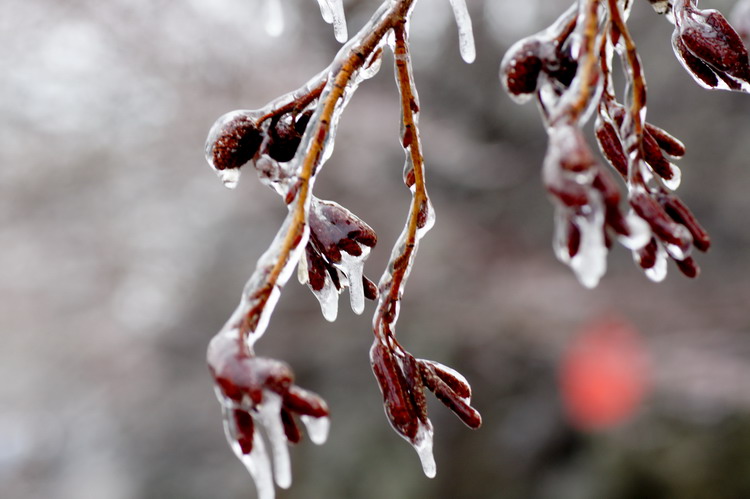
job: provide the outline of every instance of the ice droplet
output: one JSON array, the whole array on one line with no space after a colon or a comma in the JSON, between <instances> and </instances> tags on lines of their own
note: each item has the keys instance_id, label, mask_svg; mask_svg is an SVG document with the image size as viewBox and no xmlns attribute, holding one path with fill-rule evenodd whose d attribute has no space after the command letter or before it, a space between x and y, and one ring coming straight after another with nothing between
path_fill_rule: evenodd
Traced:
<instances>
[{"instance_id":1,"label":"ice droplet","mask_svg":"<svg viewBox=\"0 0 750 499\"><path fill-rule=\"evenodd\" d=\"M650 227L647 222L631 210L626 217L626 222L631 235L627 236L619 236L618 241L625 247L634 251L641 249L650 241L652 233Z\"/></svg>"},{"instance_id":2,"label":"ice droplet","mask_svg":"<svg viewBox=\"0 0 750 499\"><path fill-rule=\"evenodd\" d=\"M334 322L337 318L338 306L338 301L340 290L337 289L331 280L329 276L326 276L324 287L318 291L312 290L320 305L322 314L325 319L330 322Z\"/></svg>"},{"instance_id":3,"label":"ice droplet","mask_svg":"<svg viewBox=\"0 0 750 499\"><path fill-rule=\"evenodd\" d=\"M290 487L292 481L291 468L288 445L281 417L281 411L282 401L281 396L269 390L263 390L263 402L259 407L259 416L265 429L272 450L274 478L278 486L285 489Z\"/></svg>"},{"instance_id":4,"label":"ice droplet","mask_svg":"<svg viewBox=\"0 0 750 499\"><path fill-rule=\"evenodd\" d=\"M266 0L265 28L268 35L274 37L278 37L283 33L284 27L284 22L283 13L280 0Z\"/></svg>"},{"instance_id":5,"label":"ice droplet","mask_svg":"<svg viewBox=\"0 0 750 499\"><path fill-rule=\"evenodd\" d=\"M681 183L682 174L680 168L673 164L670 164L670 168L673 176L669 179L662 179L663 185L672 191L677 190Z\"/></svg>"},{"instance_id":6,"label":"ice droplet","mask_svg":"<svg viewBox=\"0 0 750 499\"><path fill-rule=\"evenodd\" d=\"M308 415L302 415L300 418L304 425L308 433L310 440L317 445L321 445L325 443L328 436L330 425L330 419L324 416L316 418Z\"/></svg>"},{"instance_id":7,"label":"ice droplet","mask_svg":"<svg viewBox=\"0 0 750 499\"><path fill-rule=\"evenodd\" d=\"M217 170L217 174L222 182L224 186L230 189L235 189L238 183L241 173L240 169L236 168L228 168L223 170Z\"/></svg>"},{"instance_id":8,"label":"ice droplet","mask_svg":"<svg viewBox=\"0 0 750 499\"><path fill-rule=\"evenodd\" d=\"M658 247L655 264L651 268L643 270L645 274L652 282L662 282L665 278L667 274L667 262L668 256L666 251L660 243L657 243Z\"/></svg>"},{"instance_id":9,"label":"ice droplet","mask_svg":"<svg viewBox=\"0 0 750 499\"><path fill-rule=\"evenodd\" d=\"M433 429L430 423L426 424L420 422L418 431L412 444L419 456L423 471L428 478L434 478L436 475L436 465L433 453Z\"/></svg>"},{"instance_id":10,"label":"ice droplet","mask_svg":"<svg viewBox=\"0 0 750 499\"><path fill-rule=\"evenodd\" d=\"M450 2L458 28L459 44L459 48L461 56L466 63L470 63L474 62L476 55L471 19L466 4L466 0L450 0Z\"/></svg>"}]
</instances>

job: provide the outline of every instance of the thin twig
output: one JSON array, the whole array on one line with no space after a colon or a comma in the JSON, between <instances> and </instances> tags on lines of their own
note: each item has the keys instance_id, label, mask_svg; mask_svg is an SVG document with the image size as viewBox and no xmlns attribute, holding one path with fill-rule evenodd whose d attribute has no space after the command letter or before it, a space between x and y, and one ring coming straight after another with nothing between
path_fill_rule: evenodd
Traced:
<instances>
[{"instance_id":1,"label":"thin twig","mask_svg":"<svg viewBox=\"0 0 750 499\"><path fill-rule=\"evenodd\" d=\"M405 23L400 23L394 27L396 78L401 98L402 124L402 143L406 150L414 173L414 188L407 223L397 243L402 245L402 252L394 252L381 284L381 294L374 321L374 332L383 342L393 342L394 347L399 345L393 336L390 325L394 322L410 267L417 251L420 219L429 203L425 182L423 158L417 125L418 98L414 84Z\"/></svg>"}]
</instances>

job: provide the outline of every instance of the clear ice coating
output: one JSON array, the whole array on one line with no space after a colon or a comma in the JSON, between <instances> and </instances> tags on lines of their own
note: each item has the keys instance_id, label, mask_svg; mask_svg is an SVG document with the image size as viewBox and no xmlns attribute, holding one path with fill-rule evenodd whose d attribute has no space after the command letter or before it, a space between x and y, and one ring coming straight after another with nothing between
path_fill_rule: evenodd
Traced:
<instances>
[{"instance_id":1,"label":"clear ice coating","mask_svg":"<svg viewBox=\"0 0 750 499\"><path fill-rule=\"evenodd\" d=\"M465 62L472 63L476 57L476 52L473 34L472 24L465 0L450 0L450 2L458 28L459 44L459 48L461 56Z\"/></svg>"},{"instance_id":2,"label":"clear ice coating","mask_svg":"<svg viewBox=\"0 0 750 499\"><path fill-rule=\"evenodd\" d=\"M237 457L243 464L253 479L257 490L258 499L274 499L275 493L271 463L262 438L257 430L253 433L252 451L248 454L244 453L238 441L238 437L236 425L232 416L232 408L219 398L222 404L223 414L223 423L226 437L233 451Z\"/></svg>"},{"instance_id":3,"label":"clear ice coating","mask_svg":"<svg viewBox=\"0 0 750 499\"><path fill-rule=\"evenodd\" d=\"M682 177L682 173L679 167L675 165L670 163L670 169L673 176L669 179L662 179L663 185L672 191L677 190L681 182Z\"/></svg>"},{"instance_id":4,"label":"clear ice coating","mask_svg":"<svg viewBox=\"0 0 750 499\"><path fill-rule=\"evenodd\" d=\"M292 479L290 459L286 436L281 418L282 399L281 396L269 390L263 390L263 401L258 408L259 418L262 423L272 450L274 478L278 486L285 489L290 487Z\"/></svg>"},{"instance_id":5,"label":"clear ice coating","mask_svg":"<svg viewBox=\"0 0 750 499\"><path fill-rule=\"evenodd\" d=\"M433 452L433 429L429 419L426 425L420 421L417 433L412 444L418 455L425 475L429 478L434 478L436 475L436 465Z\"/></svg>"},{"instance_id":6,"label":"clear ice coating","mask_svg":"<svg viewBox=\"0 0 750 499\"><path fill-rule=\"evenodd\" d=\"M306 415L303 415L299 417L305 426L309 437L312 442L317 445L321 445L325 443L327 439L330 427L330 419L324 416L318 418Z\"/></svg>"},{"instance_id":7,"label":"clear ice coating","mask_svg":"<svg viewBox=\"0 0 750 499\"><path fill-rule=\"evenodd\" d=\"M347 28L344 11L343 0L318 0L319 5L323 19L326 23L334 25L334 33L336 40L342 43L346 42L348 38Z\"/></svg>"},{"instance_id":8,"label":"clear ice coating","mask_svg":"<svg viewBox=\"0 0 750 499\"><path fill-rule=\"evenodd\" d=\"M365 306L365 302L363 282L364 259L369 255L369 248L361 246L362 250L362 255L356 257L343 252L341 262L334 265L338 268L345 274L347 278L350 296L350 304L353 311L359 315L363 313Z\"/></svg>"},{"instance_id":9,"label":"clear ice coating","mask_svg":"<svg viewBox=\"0 0 750 499\"><path fill-rule=\"evenodd\" d=\"M652 237L652 233L650 227L647 222L637 215L634 211L631 210L626 217L626 221L630 234L627 236L622 235L618 236L618 242L631 251L636 251L646 246Z\"/></svg>"},{"instance_id":10,"label":"clear ice coating","mask_svg":"<svg viewBox=\"0 0 750 499\"><path fill-rule=\"evenodd\" d=\"M644 270L645 275L653 282L661 282L665 279L667 272L668 255L661 243L657 242L657 250L655 264L650 268Z\"/></svg>"}]
</instances>

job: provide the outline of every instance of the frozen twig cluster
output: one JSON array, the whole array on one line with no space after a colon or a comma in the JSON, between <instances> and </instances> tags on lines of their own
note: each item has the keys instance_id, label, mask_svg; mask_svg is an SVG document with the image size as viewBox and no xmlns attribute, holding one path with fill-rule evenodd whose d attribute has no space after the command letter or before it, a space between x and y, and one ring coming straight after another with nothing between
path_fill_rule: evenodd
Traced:
<instances>
[{"instance_id":1,"label":"frozen twig cluster","mask_svg":"<svg viewBox=\"0 0 750 499\"><path fill-rule=\"evenodd\" d=\"M674 261L681 272L690 277L697 277L699 268L692 255L692 248L705 252L711 243L708 235L675 192L681 181L681 171L673 162L685 154L685 145L662 129L646 122L646 84L639 55L626 24L633 0L580 0L546 30L516 43L502 60L500 76L506 90L519 104L536 97L549 137L548 148L543 168L544 183L555 203L556 211L554 247L557 257L572 268L583 285L594 288L606 270L606 255L614 240L632 251L634 259L650 279L660 282L666 276L668 259ZM696 0L648 0L658 13L665 14L675 27L672 43L677 58L698 83L707 88L743 91L750 91L750 69L747 52L740 37L721 14L714 10L698 10ZM602 167L587 144L581 128L596 114L595 133L601 153L626 183L628 208L625 213L620 204L620 191L610 171ZM616 94L612 73L615 53L623 67L626 78L626 91L621 101Z\"/></svg>"},{"instance_id":2,"label":"frozen twig cluster","mask_svg":"<svg viewBox=\"0 0 750 499\"><path fill-rule=\"evenodd\" d=\"M328 409L321 398L294 385L292 372L284 362L255 356L254 343L263 335L282 288L296 268L300 283L307 284L320 303L323 316L332 322L337 316L339 293L348 288L353 312L363 313L366 299L377 300L371 358L373 371L382 393L386 414L393 428L416 448L427 476L436 474L432 450L432 426L428 418L424 391L429 390L472 429L481 425L481 417L470 405L471 390L466 380L457 372L437 362L414 358L394 337L401 300L420 240L434 224L434 212L426 190L424 165L418 127L419 104L409 52L409 20L416 0L386 0L365 26L341 48L331 65L298 89L257 110L233 111L219 118L210 131L206 147L207 159L227 187L236 186L242 168L254 167L261 181L281 196L289 212L269 249L264 253L247 284L237 309L209 346L208 362L223 410L225 431L230 445L252 475L262 499L274 497L273 481L282 488L292 484L287 445L299 441L302 435L294 417L299 415L313 441L321 444L326 438ZM315 178L332 153L340 116L359 84L379 71L383 50L387 48L393 52L402 113L400 142L405 153L404 182L413 193L406 224L393 250L390 261L377 286L363 274L365 261L378 240L374 231L356 215L333 201L319 199L312 194ZM471 24L464 0L451 0L459 29L460 52L467 62L475 58ZM318 0L324 21L332 23L337 40L346 41L347 33L342 0ZM261 427L270 446L270 454L258 432Z\"/></svg>"},{"instance_id":3,"label":"frozen twig cluster","mask_svg":"<svg viewBox=\"0 0 750 499\"><path fill-rule=\"evenodd\" d=\"M314 443L324 443L328 428L328 409L322 398L295 385L291 367L280 361L256 356L254 345L263 334L284 285L295 271L316 297L326 320L336 320L340 292L348 288L352 311L363 313L366 299L376 301L370 359L388 419L394 430L416 448L426 475L434 476L436 470L432 450L433 428L427 414L426 391L431 392L471 429L481 426L481 415L471 406L471 388L463 375L437 362L414 357L398 342L395 332L401 301L420 241L436 221L426 187L424 160L418 126L420 106L411 65L409 22L416 0L385 0L364 27L349 40L342 0L317 0L324 20L333 25L336 40L346 42L330 65L297 90L283 96L260 109L233 111L219 118L210 131L206 146L206 158L227 187L236 186L243 168L254 168L261 181L280 195L289 212L271 245L259 260L234 313L209 345L208 362L223 411L226 436L233 450L254 477L261 499L274 498L274 483L283 488L291 484L288 444L301 441L300 419ZM675 193L682 174L672 162L686 153L683 144L665 131L646 122L646 84L637 50L626 24L633 0L579 0L546 30L516 43L502 60L500 78L506 90L519 104L535 97L548 133L549 144L543 167L543 181L556 206L554 246L557 257L572 268L583 286L595 287L605 272L607 252L615 240L627 248L650 279L663 280L670 258L687 277L699 274L691 249L708 250L710 237ZM402 178L412 197L403 231L393 247L389 263L377 285L363 274L366 259L379 240L372 228L342 205L313 196L315 179L332 153L340 116L360 84L378 72L385 49L392 51L401 110L400 141L406 158ZM703 87L747 92L750 88L749 58L740 38L719 12L696 9L696 0L647 0L674 24L673 47L681 63ZM476 58L472 30L465 0L450 0L458 26L460 53L468 63ZM612 170L604 167L587 144L582 128L595 115L595 137ZM612 72L615 53L625 72L627 85L623 96L616 95ZM627 189L627 207L622 207L621 194L613 172L623 178ZM280 5L274 0L269 8L275 12Z\"/></svg>"}]
</instances>

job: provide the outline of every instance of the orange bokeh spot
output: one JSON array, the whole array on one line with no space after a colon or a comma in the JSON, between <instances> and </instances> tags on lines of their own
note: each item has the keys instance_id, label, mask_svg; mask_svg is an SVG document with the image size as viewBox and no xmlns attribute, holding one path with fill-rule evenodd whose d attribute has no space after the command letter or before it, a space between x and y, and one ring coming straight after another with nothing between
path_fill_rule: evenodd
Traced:
<instances>
[{"instance_id":1,"label":"orange bokeh spot","mask_svg":"<svg viewBox=\"0 0 750 499\"><path fill-rule=\"evenodd\" d=\"M568 417L573 425L584 430L594 430L610 428L629 419L641 404L648 387L648 351L638 331L631 325L621 320L603 319L587 325L575 336L562 360L560 381L563 403Z\"/></svg>"}]
</instances>

